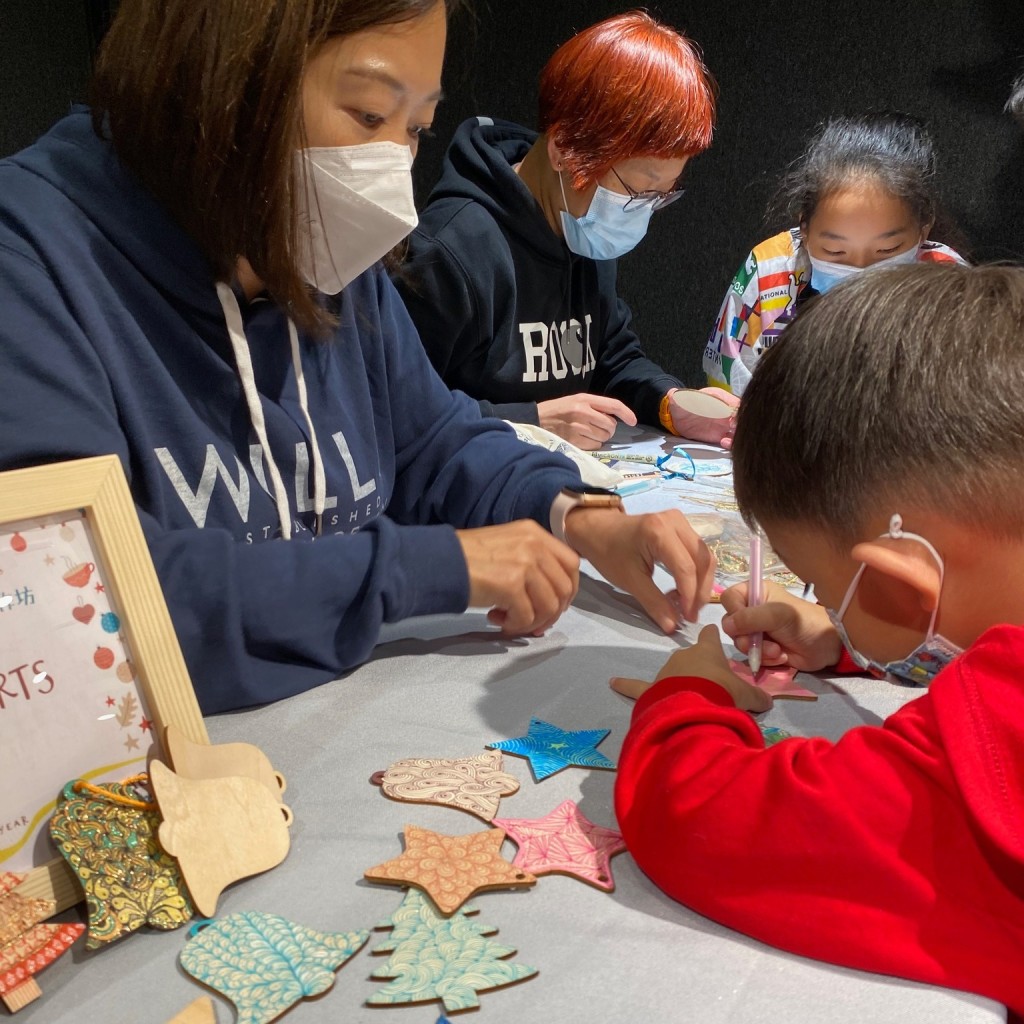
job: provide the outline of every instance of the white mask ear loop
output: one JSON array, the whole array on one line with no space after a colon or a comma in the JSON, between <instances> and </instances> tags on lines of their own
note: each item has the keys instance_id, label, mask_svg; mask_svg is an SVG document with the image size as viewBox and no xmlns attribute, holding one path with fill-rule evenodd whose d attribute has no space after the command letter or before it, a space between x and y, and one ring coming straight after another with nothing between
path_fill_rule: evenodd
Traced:
<instances>
[{"instance_id":1,"label":"white mask ear loop","mask_svg":"<svg viewBox=\"0 0 1024 1024\"><path fill-rule=\"evenodd\" d=\"M291 514L283 481L269 444L261 401L256 388L250 352L244 332L244 327L238 302L231 288L223 282L217 282L216 289L224 315L252 425L261 444L271 479L282 536L287 541L291 536Z\"/></svg>"},{"instance_id":2,"label":"white mask ear loop","mask_svg":"<svg viewBox=\"0 0 1024 1024\"><path fill-rule=\"evenodd\" d=\"M300 406L309 432L312 451L314 486L314 508L316 519L315 531L318 537L321 533L326 500L326 482L322 454L308 407L308 398L296 328L293 321L288 318L288 329L293 365L295 373Z\"/></svg>"},{"instance_id":3,"label":"white mask ear loop","mask_svg":"<svg viewBox=\"0 0 1024 1024\"><path fill-rule=\"evenodd\" d=\"M912 539L923 545L936 561L939 571L939 594L941 594L944 580L944 561L934 546L925 538L919 534L903 531L901 514L896 513L891 516L888 533L879 535L879 539L888 538L896 540L901 539ZM851 603L859 583L867 567L863 562L858 569L836 614L838 620L842 621ZM931 615L926 639L931 639L934 635L934 629L937 618L938 599Z\"/></svg>"}]
</instances>

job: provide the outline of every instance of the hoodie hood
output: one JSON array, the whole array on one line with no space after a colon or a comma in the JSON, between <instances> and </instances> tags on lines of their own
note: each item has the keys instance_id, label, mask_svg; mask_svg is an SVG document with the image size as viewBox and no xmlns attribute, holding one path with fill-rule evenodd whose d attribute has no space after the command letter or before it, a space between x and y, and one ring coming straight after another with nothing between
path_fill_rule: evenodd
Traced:
<instances>
[{"instance_id":1,"label":"hoodie hood","mask_svg":"<svg viewBox=\"0 0 1024 1024\"><path fill-rule=\"evenodd\" d=\"M480 205L505 232L516 237L539 257L560 263L568 262L571 255L562 238L552 230L537 201L515 171L514 166L522 161L539 136L536 132L506 121L481 116L464 121L457 130L444 160L441 178L429 196L428 205L449 201L471 201Z\"/></svg>"}]
</instances>

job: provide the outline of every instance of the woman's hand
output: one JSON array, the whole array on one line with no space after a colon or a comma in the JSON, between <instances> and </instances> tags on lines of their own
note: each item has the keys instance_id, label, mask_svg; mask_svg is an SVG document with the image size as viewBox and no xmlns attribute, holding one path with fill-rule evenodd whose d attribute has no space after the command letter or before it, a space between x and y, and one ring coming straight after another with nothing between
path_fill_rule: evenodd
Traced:
<instances>
[{"instance_id":1,"label":"woman's hand","mask_svg":"<svg viewBox=\"0 0 1024 1024\"><path fill-rule=\"evenodd\" d=\"M565 525L566 540L573 549L590 561L606 580L635 597L651 618L669 635L677 629L681 619L695 621L700 609L710 598L715 565L714 557L681 513L675 510L642 515L625 515L620 510L580 507L569 511ZM668 594L662 593L654 583L652 577L655 564L661 564L673 578L676 588Z\"/></svg>"},{"instance_id":2,"label":"woman's hand","mask_svg":"<svg viewBox=\"0 0 1024 1024\"><path fill-rule=\"evenodd\" d=\"M541 634L549 628L571 604L578 588L579 556L532 520L522 520L506 524L456 531L466 561L470 587L469 607L489 607L488 620L510 635Z\"/></svg>"},{"instance_id":3,"label":"woman's hand","mask_svg":"<svg viewBox=\"0 0 1024 1024\"><path fill-rule=\"evenodd\" d=\"M761 713L771 708L773 701L769 695L757 687L745 682L733 673L721 645L718 628L708 624L699 635L698 642L691 647L674 652L658 673L654 682L671 677L697 677L716 683L728 691L738 709ZM638 699L653 683L638 679L617 677L612 679L610 685L617 692L631 699Z\"/></svg>"},{"instance_id":4,"label":"woman's hand","mask_svg":"<svg viewBox=\"0 0 1024 1024\"><path fill-rule=\"evenodd\" d=\"M747 583L731 587L722 595L721 602L727 613L721 624L723 631L731 637L738 650L748 654L751 633L763 632L762 665L790 665L802 671L817 671L837 663L842 652L842 644L823 607L803 599L774 584L765 584L765 603L752 607L747 606Z\"/></svg>"},{"instance_id":5,"label":"woman's hand","mask_svg":"<svg viewBox=\"0 0 1024 1024\"><path fill-rule=\"evenodd\" d=\"M619 400L600 395L580 393L538 403L539 425L584 450L597 450L613 436L617 425L617 419L632 426L636 425L637 419L631 410Z\"/></svg>"}]
</instances>

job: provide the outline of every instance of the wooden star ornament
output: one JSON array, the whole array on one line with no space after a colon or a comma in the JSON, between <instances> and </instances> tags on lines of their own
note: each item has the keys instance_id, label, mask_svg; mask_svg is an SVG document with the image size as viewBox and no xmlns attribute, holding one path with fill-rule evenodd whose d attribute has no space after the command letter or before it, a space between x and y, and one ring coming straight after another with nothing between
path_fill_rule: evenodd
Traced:
<instances>
[{"instance_id":1,"label":"wooden star ornament","mask_svg":"<svg viewBox=\"0 0 1024 1024\"><path fill-rule=\"evenodd\" d=\"M567 731L537 718L532 718L526 736L486 744L492 749L505 751L528 759L535 778L538 782L569 766L615 770L615 764L595 748L609 735L609 730L585 730Z\"/></svg>"},{"instance_id":2,"label":"wooden star ornament","mask_svg":"<svg viewBox=\"0 0 1024 1024\"><path fill-rule=\"evenodd\" d=\"M788 699L814 701L818 700L818 695L811 691L796 684L795 679L798 670L790 666L763 667L755 679L748 662L730 659L729 663L733 672L747 683L758 687L775 699Z\"/></svg>"},{"instance_id":3,"label":"wooden star ornament","mask_svg":"<svg viewBox=\"0 0 1024 1024\"><path fill-rule=\"evenodd\" d=\"M611 857L627 849L620 832L594 824L580 811L574 800L566 800L547 815L537 819L495 819L494 825L505 830L507 836L520 846L512 863L536 875L557 873L573 876L604 891L612 892L615 886L610 863Z\"/></svg>"},{"instance_id":4,"label":"wooden star ornament","mask_svg":"<svg viewBox=\"0 0 1024 1024\"><path fill-rule=\"evenodd\" d=\"M475 893L489 889L526 887L535 884L536 877L504 860L499 851L507 833L499 828L461 835L445 835L413 825L406 825L404 830L405 850L400 856L369 869L364 874L368 880L386 883L415 886L428 894L443 914L450 915Z\"/></svg>"}]
</instances>

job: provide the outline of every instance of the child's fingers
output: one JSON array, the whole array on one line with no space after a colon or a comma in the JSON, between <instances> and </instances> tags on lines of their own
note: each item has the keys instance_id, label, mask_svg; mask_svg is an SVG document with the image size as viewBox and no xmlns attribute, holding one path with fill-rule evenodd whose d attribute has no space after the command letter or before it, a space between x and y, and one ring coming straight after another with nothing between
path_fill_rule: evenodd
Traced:
<instances>
[{"instance_id":1,"label":"child's fingers","mask_svg":"<svg viewBox=\"0 0 1024 1024\"><path fill-rule=\"evenodd\" d=\"M727 613L731 614L747 606L748 583L740 583L725 590L721 595L720 602Z\"/></svg>"},{"instance_id":2,"label":"child's fingers","mask_svg":"<svg viewBox=\"0 0 1024 1024\"><path fill-rule=\"evenodd\" d=\"M636 701L652 684L651 682L634 678L615 677L610 680L610 687L616 692L623 696Z\"/></svg>"}]
</instances>

